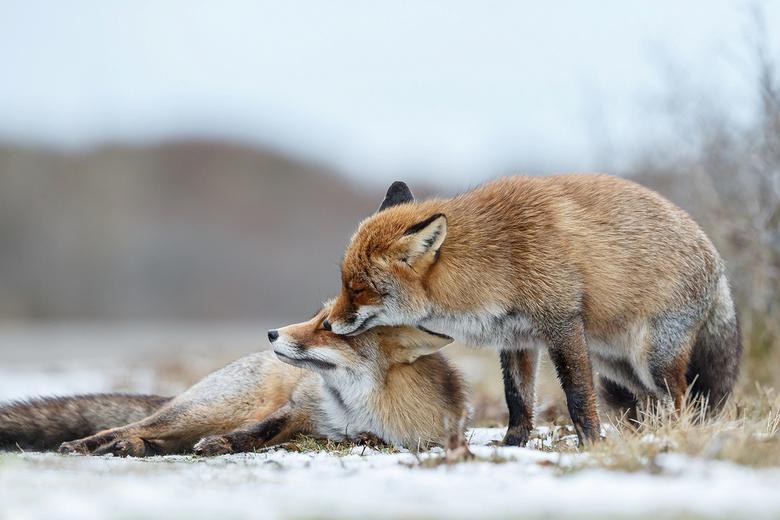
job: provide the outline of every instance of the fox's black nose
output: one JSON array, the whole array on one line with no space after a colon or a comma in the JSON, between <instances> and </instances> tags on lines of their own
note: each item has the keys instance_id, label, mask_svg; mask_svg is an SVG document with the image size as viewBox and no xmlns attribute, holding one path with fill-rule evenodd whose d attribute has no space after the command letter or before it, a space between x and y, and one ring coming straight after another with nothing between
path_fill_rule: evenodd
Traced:
<instances>
[{"instance_id":1,"label":"fox's black nose","mask_svg":"<svg viewBox=\"0 0 780 520\"><path fill-rule=\"evenodd\" d=\"M278 331L274 329L268 331L268 337L269 341L273 343L277 338L278 340L279 335Z\"/></svg>"},{"instance_id":2,"label":"fox's black nose","mask_svg":"<svg viewBox=\"0 0 780 520\"><path fill-rule=\"evenodd\" d=\"M323 329L327 331L332 331L332 328L330 322L326 319L325 319L322 324Z\"/></svg>"}]
</instances>

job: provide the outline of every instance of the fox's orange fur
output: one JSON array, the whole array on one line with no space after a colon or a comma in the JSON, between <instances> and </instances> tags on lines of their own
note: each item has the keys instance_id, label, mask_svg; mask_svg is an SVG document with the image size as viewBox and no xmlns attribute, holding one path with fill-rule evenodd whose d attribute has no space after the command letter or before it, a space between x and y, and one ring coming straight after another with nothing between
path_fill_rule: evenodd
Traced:
<instances>
[{"instance_id":1,"label":"fox's orange fur","mask_svg":"<svg viewBox=\"0 0 780 520\"><path fill-rule=\"evenodd\" d=\"M558 370L578 432L583 440L598 437L598 421L591 369L593 362L608 383L616 383L631 396L627 405L646 395L660 396L668 394L679 407L687 385L697 376L699 389L717 403L727 396L736 378L741 348L737 323L721 258L699 226L682 210L654 192L629 181L605 175L565 175L553 177L511 177L498 180L453 198L414 202L405 184L393 184L380 211L361 223L346 252L342 266L342 290L328 318L335 333L350 334L383 324L425 324L471 343L488 343L500 347L511 419L507 442L523 443L527 438L533 407L533 382L538 348L547 347Z\"/></svg>"}]
</instances>

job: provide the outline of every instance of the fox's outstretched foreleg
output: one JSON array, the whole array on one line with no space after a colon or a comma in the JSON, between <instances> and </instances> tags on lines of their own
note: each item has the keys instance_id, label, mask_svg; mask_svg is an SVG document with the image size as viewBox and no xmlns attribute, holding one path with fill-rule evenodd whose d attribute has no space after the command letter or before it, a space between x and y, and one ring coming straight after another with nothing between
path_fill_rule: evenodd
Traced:
<instances>
[{"instance_id":1,"label":"fox's outstretched foreleg","mask_svg":"<svg viewBox=\"0 0 780 520\"><path fill-rule=\"evenodd\" d=\"M195 455L210 456L225 454L248 452L268 446L283 443L299 434L309 433L308 421L288 403L284 406L261 421L248 424L235 430L222 435L211 435L200 440L194 447Z\"/></svg>"}]
</instances>

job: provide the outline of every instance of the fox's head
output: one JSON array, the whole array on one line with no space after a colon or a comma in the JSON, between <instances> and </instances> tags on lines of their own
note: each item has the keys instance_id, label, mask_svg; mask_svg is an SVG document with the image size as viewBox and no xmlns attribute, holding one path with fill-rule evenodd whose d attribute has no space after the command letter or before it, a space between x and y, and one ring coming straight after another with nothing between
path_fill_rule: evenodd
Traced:
<instances>
[{"instance_id":1,"label":"fox's head","mask_svg":"<svg viewBox=\"0 0 780 520\"><path fill-rule=\"evenodd\" d=\"M342 265L342 288L324 325L339 334L354 335L378 325L418 324L427 314L428 302L425 286L426 277L439 258L440 250L447 235L447 216L435 210L435 204L412 204L415 198L404 182L395 182L390 187L377 213L362 222L347 249Z\"/></svg>"},{"instance_id":2,"label":"fox's head","mask_svg":"<svg viewBox=\"0 0 780 520\"><path fill-rule=\"evenodd\" d=\"M310 320L269 331L268 337L278 358L287 363L324 374L332 374L341 369L348 369L353 372L380 367L388 367L398 363L411 363L420 357L433 354L454 340L450 337L420 328L406 326L388 327L376 327L363 334L352 336L340 336L324 327L323 323L330 310L327 306Z\"/></svg>"}]
</instances>

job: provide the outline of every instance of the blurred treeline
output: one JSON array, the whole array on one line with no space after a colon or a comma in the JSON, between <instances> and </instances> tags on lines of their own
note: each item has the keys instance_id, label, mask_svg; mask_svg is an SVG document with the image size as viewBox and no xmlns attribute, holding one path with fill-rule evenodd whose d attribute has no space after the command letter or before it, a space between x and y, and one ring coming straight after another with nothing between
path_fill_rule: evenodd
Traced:
<instances>
[{"instance_id":1,"label":"blurred treeline","mask_svg":"<svg viewBox=\"0 0 780 520\"><path fill-rule=\"evenodd\" d=\"M382 194L367 194L325 168L283 157L275 153L231 144L202 142L180 142L151 147L110 146L77 154L8 146L0 150L0 320L136 320L157 321L217 319L266 323L280 319L301 319L316 311L320 301L335 294L339 286L338 263L355 225L378 205Z\"/></svg>"}]
</instances>

